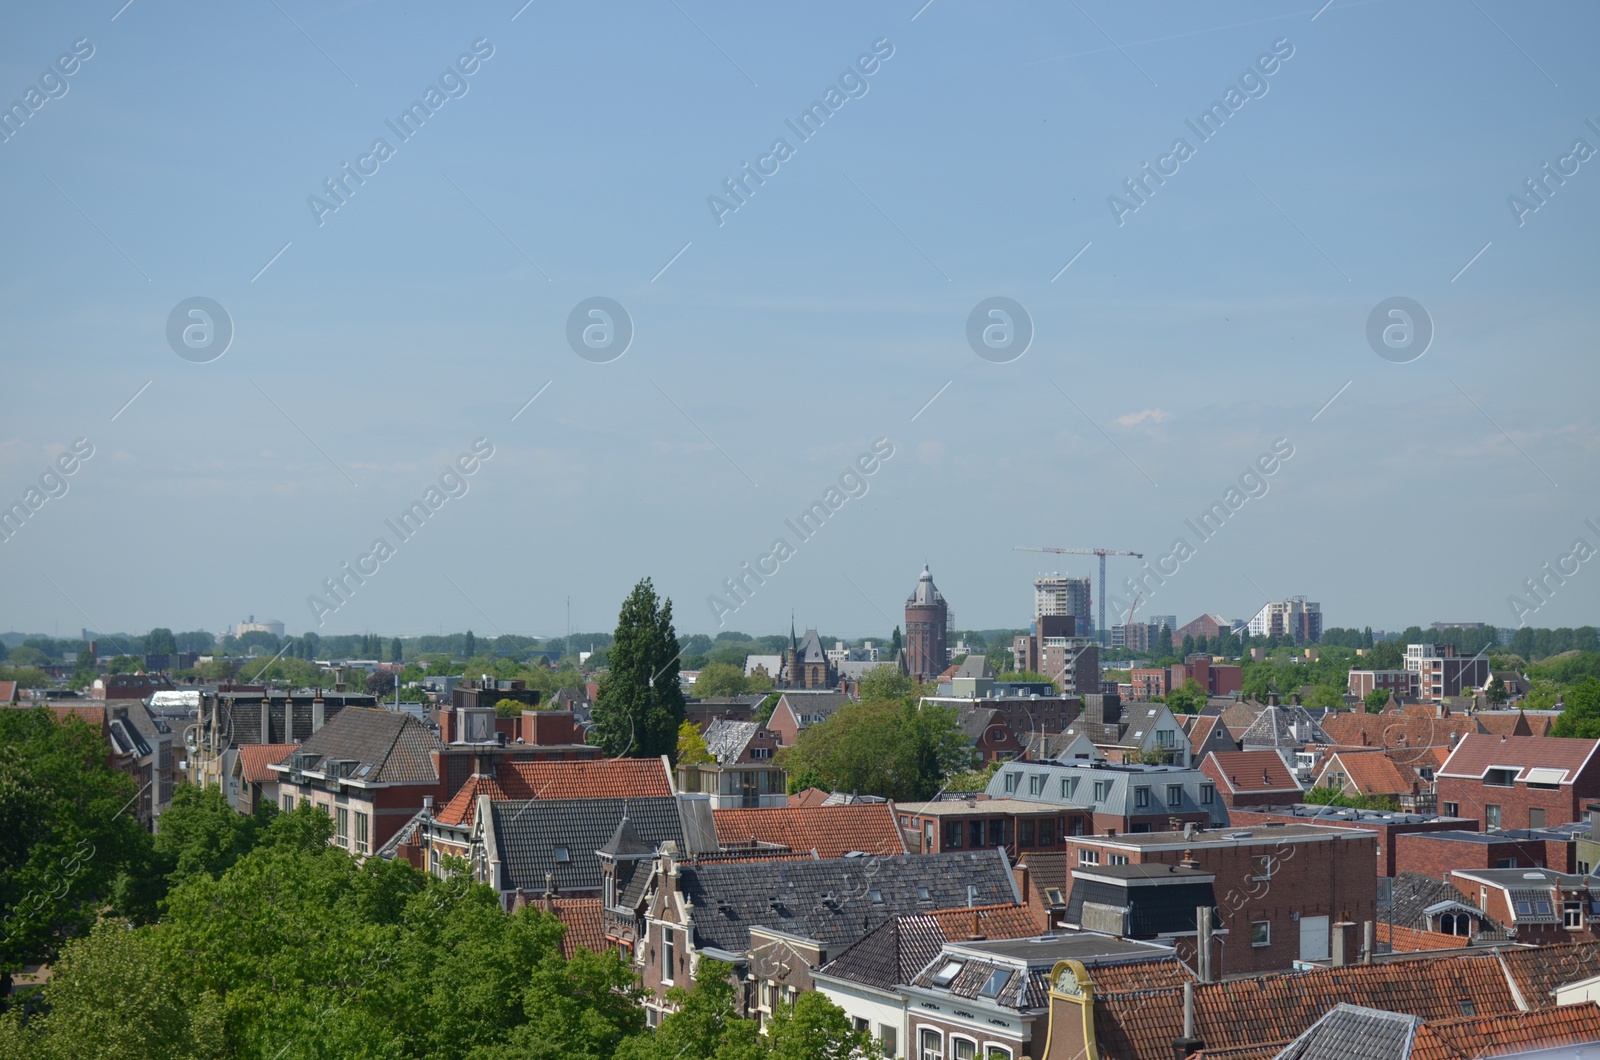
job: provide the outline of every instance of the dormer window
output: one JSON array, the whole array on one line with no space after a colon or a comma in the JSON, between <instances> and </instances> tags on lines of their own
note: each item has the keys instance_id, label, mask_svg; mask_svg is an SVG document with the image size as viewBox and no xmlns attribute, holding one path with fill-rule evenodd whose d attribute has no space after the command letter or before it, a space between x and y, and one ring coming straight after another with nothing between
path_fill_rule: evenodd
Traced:
<instances>
[{"instance_id":1,"label":"dormer window","mask_svg":"<svg viewBox=\"0 0 1600 1060\"><path fill-rule=\"evenodd\" d=\"M1483 783L1487 786L1513 787L1520 770L1516 768L1494 767L1489 769L1484 776Z\"/></svg>"}]
</instances>

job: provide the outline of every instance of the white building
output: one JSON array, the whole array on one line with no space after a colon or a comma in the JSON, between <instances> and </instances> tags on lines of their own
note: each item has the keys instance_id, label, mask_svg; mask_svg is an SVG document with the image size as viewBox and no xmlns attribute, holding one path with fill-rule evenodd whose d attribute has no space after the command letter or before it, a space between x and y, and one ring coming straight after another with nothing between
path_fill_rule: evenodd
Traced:
<instances>
[{"instance_id":1,"label":"white building","mask_svg":"<svg viewBox=\"0 0 1600 1060\"><path fill-rule=\"evenodd\" d=\"M1248 622L1248 631L1251 636L1276 636L1284 640L1292 640L1295 644L1319 642L1322 634L1322 617L1319 603L1307 601L1302 595L1282 601L1267 602Z\"/></svg>"},{"instance_id":2,"label":"white building","mask_svg":"<svg viewBox=\"0 0 1600 1060\"><path fill-rule=\"evenodd\" d=\"M285 626L283 622L275 620L264 620L258 623L252 614L246 621L238 624L235 630L235 635L240 636L253 632L261 632L270 634L275 637L282 638L285 632Z\"/></svg>"},{"instance_id":3,"label":"white building","mask_svg":"<svg viewBox=\"0 0 1600 1060\"><path fill-rule=\"evenodd\" d=\"M1035 579L1035 617L1068 615L1074 617L1077 635L1088 636L1093 628L1091 613L1092 596L1089 577L1078 578L1053 574Z\"/></svg>"}]
</instances>

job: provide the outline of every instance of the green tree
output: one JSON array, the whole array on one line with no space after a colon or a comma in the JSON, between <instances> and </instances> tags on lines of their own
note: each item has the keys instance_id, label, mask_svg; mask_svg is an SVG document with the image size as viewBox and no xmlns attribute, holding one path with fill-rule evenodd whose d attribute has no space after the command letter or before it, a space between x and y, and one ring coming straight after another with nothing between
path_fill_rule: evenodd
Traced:
<instances>
[{"instance_id":1,"label":"green tree","mask_svg":"<svg viewBox=\"0 0 1600 1060\"><path fill-rule=\"evenodd\" d=\"M734 1004L735 988L731 980L732 966L718 961L703 958L699 963L693 988L674 987L667 992L668 1001L677 1009L663 1021L656 1034L637 1037L626 1043L618 1053L619 1060L672 1060L679 1057L701 1060L752 1060L764 1054L758 1023L737 1017Z\"/></svg>"},{"instance_id":2,"label":"green tree","mask_svg":"<svg viewBox=\"0 0 1600 1060\"><path fill-rule=\"evenodd\" d=\"M1166 705L1175 713L1194 714L1204 708L1208 698L1205 689L1193 678L1189 678L1178 688L1170 690L1164 698Z\"/></svg>"},{"instance_id":3,"label":"green tree","mask_svg":"<svg viewBox=\"0 0 1600 1060\"><path fill-rule=\"evenodd\" d=\"M392 639L390 647L390 662L398 664L403 662L404 656L404 650L402 642L398 636Z\"/></svg>"},{"instance_id":4,"label":"green tree","mask_svg":"<svg viewBox=\"0 0 1600 1060\"><path fill-rule=\"evenodd\" d=\"M51 664L51 657L39 649L25 644L10 651L8 658L9 664L14 667L42 667Z\"/></svg>"},{"instance_id":5,"label":"green tree","mask_svg":"<svg viewBox=\"0 0 1600 1060\"><path fill-rule=\"evenodd\" d=\"M691 721L685 720L680 725L678 735L676 761L678 765L707 765L716 763L699 728Z\"/></svg>"},{"instance_id":6,"label":"green tree","mask_svg":"<svg viewBox=\"0 0 1600 1060\"><path fill-rule=\"evenodd\" d=\"M1191 635L1186 634L1181 643L1181 655L1185 659L1195 651L1195 638Z\"/></svg>"},{"instance_id":7,"label":"green tree","mask_svg":"<svg viewBox=\"0 0 1600 1060\"><path fill-rule=\"evenodd\" d=\"M524 711L530 709L526 704L520 701L506 697L499 700L495 703L496 717L501 718L520 718Z\"/></svg>"},{"instance_id":8,"label":"green tree","mask_svg":"<svg viewBox=\"0 0 1600 1060\"><path fill-rule=\"evenodd\" d=\"M803 728L796 743L780 752L780 762L793 778L804 778L805 786L883 796L902 801L928 799L935 795L948 777L971 767L971 752L954 709L931 704L918 705L912 700L866 700L840 707L827 721Z\"/></svg>"},{"instance_id":9,"label":"green tree","mask_svg":"<svg viewBox=\"0 0 1600 1060\"><path fill-rule=\"evenodd\" d=\"M1343 694L1340 689L1330 684L1319 684L1314 687L1303 705L1312 708L1338 708L1344 705Z\"/></svg>"},{"instance_id":10,"label":"green tree","mask_svg":"<svg viewBox=\"0 0 1600 1060\"><path fill-rule=\"evenodd\" d=\"M914 692L915 684L909 676L901 673L898 667L885 663L869 669L859 680L859 698L865 702L900 701Z\"/></svg>"},{"instance_id":11,"label":"green tree","mask_svg":"<svg viewBox=\"0 0 1600 1060\"><path fill-rule=\"evenodd\" d=\"M473 631L469 629L465 633L463 650L465 658L470 659L476 655L476 639Z\"/></svg>"},{"instance_id":12,"label":"green tree","mask_svg":"<svg viewBox=\"0 0 1600 1060\"><path fill-rule=\"evenodd\" d=\"M609 653L610 669L602 680L593 711L591 737L612 757L654 757L675 752L678 728L684 718L684 697L680 681L671 600L658 600L649 577L638 582L620 609L613 645Z\"/></svg>"},{"instance_id":13,"label":"green tree","mask_svg":"<svg viewBox=\"0 0 1600 1060\"><path fill-rule=\"evenodd\" d=\"M1363 697L1366 713L1381 713L1386 706L1390 698L1390 692L1383 689L1374 688Z\"/></svg>"},{"instance_id":14,"label":"green tree","mask_svg":"<svg viewBox=\"0 0 1600 1060\"><path fill-rule=\"evenodd\" d=\"M875 1040L867 1029L857 1029L843 1010L824 995L814 990L801 993L792 1007L779 1007L768 1029L767 1054L774 1060L875 1060L882 1055Z\"/></svg>"},{"instance_id":15,"label":"green tree","mask_svg":"<svg viewBox=\"0 0 1600 1060\"><path fill-rule=\"evenodd\" d=\"M1173 657L1172 630L1163 623L1157 637L1154 654L1163 659Z\"/></svg>"},{"instance_id":16,"label":"green tree","mask_svg":"<svg viewBox=\"0 0 1600 1060\"><path fill-rule=\"evenodd\" d=\"M894 628L889 644L889 657L891 660L896 659L903 647L903 641L900 628L897 624Z\"/></svg>"},{"instance_id":17,"label":"green tree","mask_svg":"<svg viewBox=\"0 0 1600 1060\"><path fill-rule=\"evenodd\" d=\"M1558 737L1576 737L1592 739L1600 736L1600 678L1587 677L1565 694L1565 708L1550 730L1550 735Z\"/></svg>"},{"instance_id":18,"label":"green tree","mask_svg":"<svg viewBox=\"0 0 1600 1060\"><path fill-rule=\"evenodd\" d=\"M157 627L149 631L143 639L143 650L145 654L172 654L177 652L176 640L171 630L163 627Z\"/></svg>"},{"instance_id":19,"label":"green tree","mask_svg":"<svg viewBox=\"0 0 1600 1060\"><path fill-rule=\"evenodd\" d=\"M693 688L695 696L699 698L740 695L746 691L746 680L740 668L727 663L709 662L702 668Z\"/></svg>"},{"instance_id":20,"label":"green tree","mask_svg":"<svg viewBox=\"0 0 1600 1060\"><path fill-rule=\"evenodd\" d=\"M185 784L175 789L170 805L161 818L161 828L154 838L154 849L168 867L168 878L174 885L197 874L216 879L254 847L261 833L278 811L268 802L253 816L242 815L230 804L220 788L204 788Z\"/></svg>"},{"instance_id":21,"label":"green tree","mask_svg":"<svg viewBox=\"0 0 1600 1060\"><path fill-rule=\"evenodd\" d=\"M28 960L53 960L68 939L86 933L111 898L117 879L127 867L147 864L152 841L132 812L142 786L131 777L107 766L104 737L75 717L58 724L51 710L41 708L0 710L0 982Z\"/></svg>"}]
</instances>

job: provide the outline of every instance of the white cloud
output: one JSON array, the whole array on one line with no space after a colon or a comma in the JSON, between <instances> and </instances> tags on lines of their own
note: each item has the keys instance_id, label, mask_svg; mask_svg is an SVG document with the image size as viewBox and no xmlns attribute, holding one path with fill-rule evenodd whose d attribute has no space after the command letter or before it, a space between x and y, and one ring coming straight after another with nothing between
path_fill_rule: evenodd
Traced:
<instances>
[{"instance_id":1,"label":"white cloud","mask_svg":"<svg viewBox=\"0 0 1600 1060\"><path fill-rule=\"evenodd\" d=\"M1113 420L1117 425L1125 427L1133 427L1148 421L1159 424L1172 419L1172 414L1162 409L1146 409L1138 412L1126 414Z\"/></svg>"}]
</instances>

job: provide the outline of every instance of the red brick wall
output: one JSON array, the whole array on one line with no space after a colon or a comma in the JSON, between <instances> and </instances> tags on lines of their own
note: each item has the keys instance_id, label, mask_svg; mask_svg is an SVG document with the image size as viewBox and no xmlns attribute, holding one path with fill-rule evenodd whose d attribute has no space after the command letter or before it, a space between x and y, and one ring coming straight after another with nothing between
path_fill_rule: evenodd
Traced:
<instances>
[{"instance_id":1,"label":"red brick wall","mask_svg":"<svg viewBox=\"0 0 1600 1060\"><path fill-rule=\"evenodd\" d=\"M1216 926L1229 932L1217 947L1214 970L1221 975L1290 969L1299 956L1299 917L1329 916L1330 925L1346 918L1357 924L1376 920L1376 836L1330 836L1309 841L1278 844L1268 841L1248 845L1188 848L1200 870L1214 873L1219 921ZM1101 865L1108 865L1110 853L1127 854L1130 864L1151 863L1176 864L1183 860L1183 849L1115 851L1086 837L1069 843L1069 867L1078 865L1078 849L1097 849ZM1258 947L1251 944L1252 922L1265 920L1272 924L1270 944ZM1276 859L1270 880L1253 879L1256 855L1271 855ZM1187 943L1188 957L1193 958L1193 942Z\"/></svg>"},{"instance_id":2,"label":"red brick wall","mask_svg":"<svg viewBox=\"0 0 1600 1060\"><path fill-rule=\"evenodd\" d=\"M1415 872L1445 881L1451 871L1499 868L1503 859L1514 858L1516 868L1541 867L1545 853L1543 843L1518 843L1514 840L1492 843L1461 842L1435 838L1424 832L1397 836L1395 861L1396 871Z\"/></svg>"},{"instance_id":3,"label":"red brick wall","mask_svg":"<svg viewBox=\"0 0 1600 1060\"><path fill-rule=\"evenodd\" d=\"M1546 826L1576 822L1583 819L1582 803L1600 793L1584 789L1581 785L1562 786L1555 790L1529 788L1526 784L1520 782L1511 787L1488 786L1476 779L1440 776L1436 781L1438 802L1442 810L1445 803L1455 803L1458 808L1454 815L1476 819L1488 826L1490 822L1485 806L1496 805L1501 807L1499 827L1503 829L1520 829L1530 827L1528 810L1534 808L1544 808Z\"/></svg>"},{"instance_id":4,"label":"red brick wall","mask_svg":"<svg viewBox=\"0 0 1600 1060\"><path fill-rule=\"evenodd\" d=\"M1389 825L1347 822L1335 820L1313 822L1323 827L1350 828L1372 831L1378 834L1378 855L1379 875L1392 877L1400 870L1396 863L1396 838L1405 834L1460 830L1477 830L1478 822L1474 820L1458 821L1429 821L1414 823ZM1270 823L1299 824L1312 823L1303 818L1286 815L1262 813L1246 809L1230 812L1230 824L1240 827L1253 827Z\"/></svg>"}]
</instances>

